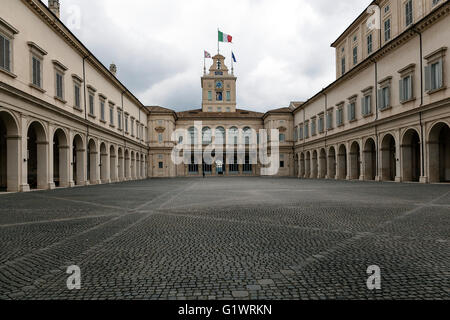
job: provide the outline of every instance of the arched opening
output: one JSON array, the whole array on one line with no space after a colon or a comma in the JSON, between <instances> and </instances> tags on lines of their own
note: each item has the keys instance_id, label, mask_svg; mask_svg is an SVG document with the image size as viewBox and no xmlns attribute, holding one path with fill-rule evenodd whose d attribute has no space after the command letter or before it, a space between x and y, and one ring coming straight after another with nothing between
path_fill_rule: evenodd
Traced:
<instances>
[{"instance_id":1,"label":"arched opening","mask_svg":"<svg viewBox=\"0 0 450 320\"><path fill-rule=\"evenodd\" d=\"M450 182L450 129L448 125L444 123L439 123L433 126L430 132L428 144L429 148L429 176L430 182Z\"/></svg>"},{"instance_id":2,"label":"arched opening","mask_svg":"<svg viewBox=\"0 0 450 320\"><path fill-rule=\"evenodd\" d=\"M350 179L355 180L359 179L361 175L361 171L360 169L361 165L360 154L360 147L358 143L357 142L353 142L350 148Z\"/></svg>"},{"instance_id":3,"label":"arched opening","mask_svg":"<svg viewBox=\"0 0 450 320\"><path fill-rule=\"evenodd\" d=\"M27 151L28 155L27 166L27 183L31 189L46 189L48 185L47 175L48 171L47 161L48 155L48 143L45 131L41 123L35 121L29 126L27 134Z\"/></svg>"},{"instance_id":4,"label":"arched opening","mask_svg":"<svg viewBox=\"0 0 450 320\"><path fill-rule=\"evenodd\" d=\"M299 171L299 155L296 153L294 157L294 177L298 177Z\"/></svg>"},{"instance_id":5,"label":"arched opening","mask_svg":"<svg viewBox=\"0 0 450 320\"><path fill-rule=\"evenodd\" d=\"M334 147L330 147L328 155L328 171L327 175L329 179L335 179L336 177L336 152Z\"/></svg>"},{"instance_id":6,"label":"arched opening","mask_svg":"<svg viewBox=\"0 0 450 320\"><path fill-rule=\"evenodd\" d=\"M311 154L309 150L306 154L305 169L305 178L311 178Z\"/></svg>"},{"instance_id":7,"label":"arched opening","mask_svg":"<svg viewBox=\"0 0 450 320\"><path fill-rule=\"evenodd\" d=\"M80 135L76 135L73 140L72 149L73 161L72 159L73 180L75 185L85 185L85 150L84 146L83 141Z\"/></svg>"},{"instance_id":8,"label":"arched opening","mask_svg":"<svg viewBox=\"0 0 450 320\"><path fill-rule=\"evenodd\" d=\"M119 181L123 181L125 177L125 170L124 155L122 150L123 149L119 147L118 150L118 175Z\"/></svg>"},{"instance_id":9,"label":"arched opening","mask_svg":"<svg viewBox=\"0 0 450 320\"><path fill-rule=\"evenodd\" d=\"M105 143L101 143L100 148L100 179L102 183L109 183L109 166L109 157Z\"/></svg>"},{"instance_id":10,"label":"arched opening","mask_svg":"<svg viewBox=\"0 0 450 320\"><path fill-rule=\"evenodd\" d=\"M319 158L319 178L325 178L327 175L327 157L325 149L322 148L320 151Z\"/></svg>"},{"instance_id":11,"label":"arched opening","mask_svg":"<svg viewBox=\"0 0 450 320\"><path fill-rule=\"evenodd\" d=\"M18 133L18 127L12 115L6 112L0 112L0 191L11 191L9 192L19 191L19 165L20 165L19 161L20 139Z\"/></svg>"},{"instance_id":12,"label":"arched opening","mask_svg":"<svg viewBox=\"0 0 450 320\"><path fill-rule=\"evenodd\" d=\"M376 176L376 146L374 141L372 138L368 138L366 142L364 148L364 176L365 180L375 180Z\"/></svg>"},{"instance_id":13,"label":"arched opening","mask_svg":"<svg viewBox=\"0 0 450 320\"><path fill-rule=\"evenodd\" d=\"M381 166L382 180L387 181L395 181L396 173L396 164L397 160L396 155L396 145L395 140L393 136L388 134L382 139L381 154Z\"/></svg>"},{"instance_id":14,"label":"arched opening","mask_svg":"<svg viewBox=\"0 0 450 320\"><path fill-rule=\"evenodd\" d=\"M312 160L311 177L313 178L317 178L318 176L318 155L316 150L314 150L312 154Z\"/></svg>"},{"instance_id":15,"label":"arched opening","mask_svg":"<svg viewBox=\"0 0 450 320\"><path fill-rule=\"evenodd\" d=\"M125 166L124 170L125 174L125 179L130 179L130 159L129 150L125 150Z\"/></svg>"},{"instance_id":16,"label":"arched opening","mask_svg":"<svg viewBox=\"0 0 450 320\"><path fill-rule=\"evenodd\" d=\"M98 171L99 167L99 161L97 160L98 156L97 146L94 140L90 138L88 145L87 153L88 155L87 159L88 161L87 169L88 177L88 181L92 184L97 184L100 182L98 177L99 177Z\"/></svg>"},{"instance_id":17,"label":"arched opening","mask_svg":"<svg viewBox=\"0 0 450 320\"><path fill-rule=\"evenodd\" d=\"M110 148L109 152L110 170L110 177L109 177L112 182L116 182L118 178L118 168L117 161L118 159L116 154L115 149L113 145L111 145Z\"/></svg>"},{"instance_id":18,"label":"arched opening","mask_svg":"<svg viewBox=\"0 0 450 320\"><path fill-rule=\"evenodd\" d=\"M339 149L338 150L338 179L346 179L348 174L347 167L347 150L345 146L346 145L340 145Z\"/></svg>"},{"instance_id":19,"label":"arched opening","mask_svg":"<svg viewBox=\"0 0 450 320\"><path fill-rule=\"evenodd\" d=\"M418 182L420 179L420 139L419 135L415 129L409 129L405 134L401 145L402 155L402 175L403 181L413 181Z\"/></svg>"},{"instance_id":20,"label":"arched opening","mask_svg":"<svg viewBox=\"0 0 450 320\"><path fill-rule=\"evenodd\" d=\"M305 154L302 152L300 155L300 161L299 176L300 178L304 178L305 176Z\"/></svg>"},{"instance_id":21,"label":"arched opening","mask_svg":"<svg viewBox=\"0 0 450 320\"><path fill-rule=\"evenodd\" d=\"M397 174L397 156L395 150L395 140L393 136L388 133L383 139L381 146L381 179L384 181L395 181L395 177Z\"/></svg>"},{"instance_id":22,"label":"arched opening","mask_svg":"<svg viewBox=\"0 0 450 320\"><path fill-rule=\"evenodd\" d=\"M65 132L61 129L57 129L54 134L53 139L53 180L56 187L65 187L69 186L69 149L68 141Z\"/></svg>"}]
</instances>

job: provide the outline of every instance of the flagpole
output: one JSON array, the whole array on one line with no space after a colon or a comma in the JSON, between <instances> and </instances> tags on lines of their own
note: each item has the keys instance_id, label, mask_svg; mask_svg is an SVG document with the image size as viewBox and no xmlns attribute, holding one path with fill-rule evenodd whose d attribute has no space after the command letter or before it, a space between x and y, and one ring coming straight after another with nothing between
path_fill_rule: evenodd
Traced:
<instances>
[{"instance_id":1,"label":"flagpole","mask_svg":"<svg viewBox=\"0 0 450 320\"><path fill-rule=\"evenodd\" d=\"M218 49L218 54L220 54L219 38L218 36L219 32L219 28L216 30L218 31L217 35Z\"/></svg>"},{"instance_id":2,"label":"flagpole","mask_svg":"<svg viewBox=\"0 0 450 320\"><path fill-rule=\"evenodd\" d=\"M233 53L231 48L231 66L232 76L234 74L233 61L233 56L232 58Z\"/></svg>"}]
</instances>

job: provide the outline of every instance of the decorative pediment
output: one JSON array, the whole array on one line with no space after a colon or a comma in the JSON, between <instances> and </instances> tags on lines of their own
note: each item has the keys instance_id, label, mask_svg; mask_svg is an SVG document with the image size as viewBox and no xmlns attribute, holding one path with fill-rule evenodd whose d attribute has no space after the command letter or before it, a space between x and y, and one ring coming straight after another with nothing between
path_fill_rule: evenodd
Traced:
<instances>
[{"instance_id":1,"label":"decorative pediment","mask_svg":"<svg viewBox=\"0 0 450 320\"><path fill-rule=\"evenodd\" d=\"M280 127L278 128L279 132L286 132L287 130L288 129L284 127Z\"/></svg>"},{"instance_id":2,"label":"decorative pediment","mask_svg":"<svg viewBox=\"0 0 450 320\"><path fill-rule=\"evenodd\" d=\"M161 127L157 127L156 126L155 131L159 133L163 133L164 132L166 128L159 126Z\"/></svg>"}]
</instances>

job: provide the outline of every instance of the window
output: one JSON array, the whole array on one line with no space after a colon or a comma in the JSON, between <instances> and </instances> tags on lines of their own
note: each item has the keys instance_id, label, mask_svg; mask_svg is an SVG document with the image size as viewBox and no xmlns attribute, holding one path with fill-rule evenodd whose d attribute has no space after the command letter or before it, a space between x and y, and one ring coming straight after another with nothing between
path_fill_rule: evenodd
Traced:
<instances>
[{"instance_id":1,"label":"window","mask_svg":"<svg viewBox=\"0 0 450 320\"><path fill-rule=\"evenodd\" d=\"M129 133L129 127L128 123L129 121L129 117L126 113L125 118L125 122L124 120L125 124L125 132L128 133Z\"/></svg>"},{"instance_id":2,"label":"window","mask_svg":"<svg viewBox=\"0 0 450 320\"><path fill-rule=\"evenodd\" d=\"M159 162L158 167L160 168L158 169L163 169L163 162Z\"/></svg>"},{"instance_id":3,"label":"window","mask_svg":"<svg viewBox=\"0 0 450 320\"><path fill-rule=\"evenodd\" d=\"M212 112L213 110L213 108L212 107L208 107L208 112Z\"/></svg>"},{"instance_id":4,"label":"window","mask_svg":"<svg viewBox=\"0 0 450 320\"><path fill-rule=\"evenodd\" d=\"M101 98L100 101L100 119L101 121L105 121L105 100Z\"/></svg>"},{"instance_id":5,"label":"window","mask_svg":"<svg viewBox=\"0 0 450 320\"><path fill-rule=\"evenodd\" d=\"M349 121L353 121L356 120L356 104L353 100L353 102L350 102L348 106L348 119ZM364 113L363 111L363 115L365 115ZM369 96L368 96L369 98L371 97Z\"/></svg>"},{"instance_id":6,"label":"window","mask_svg":"<svg viewBox=\"0 0 450 320\"><path fill-rule=\"evenodd\" d=\"M389 41L391 37L391 24L390 19L387 19L384 23L384 34L385 42Z\"/></svg>"},{"instance_id":7,"label":"window","mask_svg":"<svg viewBox=\"0 0 450 320\"><path fill-rule=\"evenodd\" d=\"M371 108L372 97L371 95L367 95L362 98L362 115L365 116L369 115L372 113Z\"/></svg>"},{"instance_id":8,"label":"window","mask_svg":"<svg viewBox=\"0 0 450 320\"><path fill-rule=\"evenodd\" d=\"M324 131L324 119L323 115L319 117L318 122L318 129L319 133L323 133Z\"/></svg>"},{"instance_id":9,"label":"window","mask_svg":"<svg viewBox=\"0 0 450 320\"><path fill-rule=\"evenodd\" d=\"M212 101L212 91L208 91L208 100L211 101Z\"/></svg>"},{"instance_id":10,"label":"window","mask_svg":"<svg viewBox=\"0 0 450 320\"><path fill-rule=\"evenodd\" d=\"M384 12L385 13L389 12L390 8L390 7L388 4L386 7L385 5Z\"/></svg>"},{"instance_id":11,"label":"window","mask_svg":"<svg viewBox=\"0 0 450 320\"><path fill-rule=\"evenodd\" d=\"M399 82L399 92L400 102L405 102L410 100L413 98L412 85L412 75L410 75L403 77Z\"/></svg>"},{"instance_id":12,"label":"window","mask_svg":"<svg viewBox=\"0 0 450 320\"><path fill-rule=\"evenodd\" d=\"M413 23L413 5L412 0L410 0L405 3L405 25L406 27Z\"/></svg>"},{"instance_id":13,"label":"window","mask_svg":"<svg viewBox=\"0 0 450 320\"><path fill-rule=\"evenodd\" d=\"M425 75L426 79L425 84L425 89L430 92L443 88L443 62L442 58L438 60L431 63L427 66L425 68Z\"/></svg>"},{"instance_id":14,"label":"window","mask_svg":"<svg viewBox=\"0 0 450 320\"><path fill-rule=\"evenodd\" d=\"M298 129L296 126L294 129L294 141L297 141L298 139Z\"/></svg>"},{"instance_id":15,"label":"window","mask_svg":"<svg viewBox=\"0 0 450 320\"><path fill-rule=\"evenodd\" d=\"M0 34L0 68L1 68L7 71L11 71L11 44L11 40Z\"/></svg>"},{"instance_id":16,"label":"window","mask_svg":"<svg viewBox=\"0 0 450 320\"><path fill-rule=\"evenodd\" d=\"M433 0L432 2L432 6L433 6L437 5L440 1L441 0Z\"/></svg>"},{"instance_id":17,"label":"window","mask_svg":"<svg viewBox=\"0 0 450 320\"><path fill-rule=\"evenodd\" d=\"M122 113L119 109L117 112L117 117L118 129L121 130L122 130Z\"/></svg>"},{"instance_id":18,"label":"window","mask_svg":"<svg viewBox=\"0 0 450 320\"><path fill-rule=\"evenodd\" d=\"M345 61L345 57L342 57L341 62L341 73L342 75L345 74L345 66L346 62Z\"/></svg>"},{"instance_id":19,"label":"window","mask_svg":"<svg viewBox=\"0 0 450 320\"><path fill-rule=\"evenodd\" d=\"M202 130L202 143L205 144L210 144L212 141L212 132L210 128L208 127L204 127Z\"/></svg>"},{"instance_id":20,"label":"window","mask_svg":"<svg viewBox=\"0 0 450 320\"><path fill-rule=\"evenodd\" d=\"M316 119L312 119L311 122L311 134L312 136L316 135Z\"/></svg>"},{"instance_id":21,"label":"window","mask_svg":"<svg viewBox=\"0 0 450 320\"><path fill-rule=\"evenodd\" d=\"M134 136L134 127L135 119L133 118L131 118L130 125L130 130L131 136L135 137Z\"/></svg>"},{"instance_id":22,"label":"window","mask_svg":"<svg viewBox=\"0 0 450 320\"><path fill-rule=\"evenodd\" d=\"M373 39L372 34L369 34L367 37L367 54L370 55L372 53L373 49Z\"/></svg>"},{"instance_id":23,"label":"window","mask_svg":"<svg viewBox=\"0 0 450 320\"><path fill-rule=\"evenodd\" d=\"M304 133L305 139L309 138L309 123L305 123L304 129Z\"/></svg>"},{"instance_id":24,"label":"window","mask_svg":"<svg viewBox=\"0 0 450 320\"><path fill-rule=\"evenodd\" d=\"M281 160L280 163L280 168L284 168L285 164L284 165L284 160Z\"/></svg>"},{"instance_id":25,"label":"window","mask_svg":"<svg viewBox=\"0 0 450 320\"><path fill-rule=\"evenodd\" d=\"M358 49L359 48L355 47L353 49L353 64L356 65L358 60L358 52L357 54Z\"/></svg>"},{"instance_id":26,"label":"window","mask_svg":"<svg viewBox=\"0 0 450 320\"><path fill-rule=\"evenodd\" d=\"M74 81L74 104L75 108L80 109L81 109L81 83Z\"/></svg>"},{"instance_id":27,"label":"window","mask_svg":"<svg viewBox=\"0 0 450 320\"><path fill-rule=\"evenodd\" d=\"M327 125L327 130L331 130L333 127L332 120L333 110L329 110L327 113L326 117Z\"/></svg>"},{"instance_id":28,"label":"window","mask_svg":"<svg viewBox=\"0 0 450 320\"><path fill-rule=\"evenodd\" d=\"M110 104L110 124L113 125L114 125L114 106Z\"/></svg>"},{"instance_id":29,"label":"window","mask_svg":"<svg viewBox=\"0 0 450 320\"><path fill-rule=\"evenodd\" d=\"M162 133L158 133L158 143L161 143L159 144L163 143L163 134Z\"/></svg>"},{"instance_id":30,"label":"window","mask_svg":"<svg viewBox=\"0 0 450 320\"><path fill-rule=\"evenodd\" d=\"M299 130L299 139L302 140L304 139L303 129L304 131L303 125L300 125Z\"/></svg>"},{"instance_id":31,"label":"window","mask_svg":"<svg viewBox=\"0 0 450 320\"><path fill-rule=\"evenodd\" d=\"M343 125L343 108L341 107L336 110L336 126L340 126Z\"/></svg>"},{"instance_id":32,"label":"window","mask_svg":"<svg viewBox=\"0 0 450 320\"><path fill-rule=\"evenodd\" d=\"M279 135L279 141L281 142L285 142L285 134L281 133Z\"/></svg>"},{"instance_id":33,"label":"window","mask_svg":"<svg viewBox=\"0 0 450 320\"><path fill-rule=\"evenodd\" d=\"M231 99L231 92L230 91L226 91L226 97L227 101L230 101Z\"/></svg>"},{"instance_id":34,"label":"window","mask_svg":"<svg viewBox=\"0 0 450 320\"><path fill-rule=\"evenodd\" d=\"M231 111L230 107L227 107L226 110L226 112L231 112Z\"/></svg>"},{"instance_id":35,"label":"window","mask_svg":"<svg viewBox=\"0 0 450 320\"><path fill-rule=\"evenodd\" d=\"M37 87L40 88L42 88L42 60L36 56L34 54L32 57L32 84Z\"/></svg>"},{"instance_id":36,"label":"window","mask_svg":"<svg viewBox=\"0 0 450 320\"><path fill-rule=\"evenodd\" d=\"M378 106L380 110L383 110L389 107L390 105L390 85L385 85L387 86L381 87L378 91Z\"/></svg>"},{"instance_id":37,"label":"window","mask_svg":"<svg viewBox=\"0 0 450 320\"><path fill-rule=\"evenodd\" d=\"M217 110L218 112L222 112L222 108L220 107L218 107Z\"/></svg>"},{"instance_id":38,"label":"window","mask_svg":"<svg viewBox=\"0 0 450 320\"><path fill-rule=\"evenodd\" d=\"M89 115L94 116L95 114L95 104L94 99L95 99L94 95L95 95L92 91L90 92L89 93Z\"/></svg>"},{"instance_id":39,"label":"window","mask_svg":"<svg viewBox=\"0 0 450 320\"><path fill-rule=\"evenodd\" d=\"M223 96L222 92L216 92L216 101L221 101L223 100Z\"/></svg>"}]
</instances>

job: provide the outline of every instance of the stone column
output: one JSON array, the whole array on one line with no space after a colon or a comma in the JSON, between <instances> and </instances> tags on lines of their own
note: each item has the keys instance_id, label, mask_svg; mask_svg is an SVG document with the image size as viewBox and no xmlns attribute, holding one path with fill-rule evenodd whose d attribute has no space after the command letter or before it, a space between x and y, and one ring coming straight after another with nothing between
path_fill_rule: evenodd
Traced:
<instances>
[{"instance_id":1,"label":"stone column","mask_svg":"<svg viewBox=\"0 0 450 320\"><path fill-rule=\"evenodd\" d=\"M7 187L7 191L10 192L25 191L21 190L20 171L22 164L23 160L21 156L21 152L22 136L7 136L7 146L6 144L7 152Z\"/></svg>"}]
</instances>

